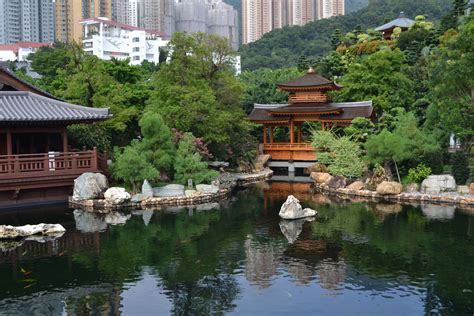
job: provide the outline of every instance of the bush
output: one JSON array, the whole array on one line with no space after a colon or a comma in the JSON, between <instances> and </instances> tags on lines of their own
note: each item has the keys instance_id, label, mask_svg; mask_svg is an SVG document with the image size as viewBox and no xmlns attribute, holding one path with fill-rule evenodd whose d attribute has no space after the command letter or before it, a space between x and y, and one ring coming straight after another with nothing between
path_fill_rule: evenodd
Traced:
<instances>
[{"instance_id":1,"label":"bush","mask_svg":"<svg viewBox=\"0 0 474 316\"><path fill-rule=\"evenodd\" d=\"M193 179L194 184L198 184L211 181L217 177L219 173L216 171L208 169L208 165L206 161L202 161L202 157L197 151L195 145L194 147L195 137L190 133L186 133L183 138L179 142L178 148L176 154L174 166L175 172L175 182L182 184L187 184L188 179Z\"/></svg>"},{"instance_id":2,"label":"bush","mask_svg":"<svg viewBox=\"0 0 474 316\"><path fill-rule=\"evenodd\" d=\"M408 181L411 183L421 183L425 178L429 176L432 172L431 168L422 163L420 163L417 167L409 169L408 174Z\"/></svg>"},{"instance_id":3,"label":"bush","mask_svg":"<svg viewBox=\"0 0 474 316\"><path fill-rule=\"evenodd\" d=\"M365 165L361 159L362 154L358 144L350 140L350 138L346 136L338 138L330 132L326 131L316 131L313 135L313 145L318 152L318 158L319 162L328 166L328 169L331 174L337 176L342 176L352 178L356 178L361 176L365 169Z\"/></svg>"},{"instance_id":4,"label":"bush","mask_svg":"<svg viewBox=\"0 0 474 316\"><path fill-rule=\"evenodd\" d=\"M467 181L469 177L470 172L468 162L467 155L463 152L457 152L452 155L451 159L452 169L452 174L456 181L459 185L464 185Z\"/></svg>"}]
</instances>

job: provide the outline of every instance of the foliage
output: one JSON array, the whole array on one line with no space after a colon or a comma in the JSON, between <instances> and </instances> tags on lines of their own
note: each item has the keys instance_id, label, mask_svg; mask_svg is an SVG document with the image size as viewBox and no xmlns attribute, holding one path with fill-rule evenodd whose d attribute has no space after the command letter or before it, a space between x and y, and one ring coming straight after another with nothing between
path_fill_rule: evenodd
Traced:
<instances>
[{"instance_id":1,"label":"foliage","mask_svg":"<svg viewBox=\"0 0 474 316\"><path fill-rule=\"evenodd\" d=\"M344 133L352 140L358 142L364 143L369 135L374 131L375 127L374 123L369 119L360 117L352 120L351 125L345 128Z\"/></svg>"},{"instance_id":2,"label":"foliage","mask_svg":"<svg viewBox=\"0 0 474 316\"><path fill-rule=\"evenodd\" d=\"M318 152L318 159L320 163L328 165L328 169L332 175L354 178L360 177L365 169L365 165L361 159L361 151L359 145L345 136L341 137L337 137L329 131L316 131L313 135L313 139L312 144Z\"/></svg>"},{"instance_id":3,"label":"foliage","mask_svg":"<svg viewBox=\"0 0 474 316\"><path fill-rule=\"evenodd\" d=\"M171 53L170 62L161 66L159 70L152 79L151 84L154 89L148 101L148 110L160 114L168 126L184 132L190 132L197 137L203 138L214 157L235 163L241 155L255 146L250 134L252 126L245 118L245 114L240 105L243 94L243 87L234 75L233 62L235 54L225 39L212 35L175 33L170 41Z\"/></svg>"},{"instance_id":4,"label":"foliage","mask_svg":"<svg viewBox=\"0 0 474 316\"><path fill-rule=\"evenodd\" d=\"M408 174L408 181L412 183L420 183L427 177L432 174L432 172L431 168L422 163L420 163L417 167L409 169Z\"/></svg>"},{"instance_id":5,"label":"foliage","mask_svg":"<svg viewBox=\"0 0 474 316\"><path fill-rule=\"evenodd\" d=\"M91 149L95 147L101 152L105 151L109 151L111 148L111 136L107 132L103 124L95 123L97 124L79 124L71 125L67 127L69 146L75 149L81 149L84 147Z\"/></svg>"},{"instance_id":6,"label":"foliage","mask_svg":"<svg viewBox=\"0 0 474 316\"><path fill-rule=\"evenodd\" d=\"M452 174L456 181L459 185L464 185L468 179L470 174L468 159L467 155L463 152L456 152L452 154L451 160L452 170Z\"/></svg>"},{"instance_id":7,"label":"foliage","mask_svg":"<svg viewBox=\"0 0 474 316\"><path fill-rule=\"evenodd\" d=\"M48 46L42 46L38 48L37 52L28 56L28 60L31 61L31 66L34 71L41 75L41 79L39 79L42 86L50 86L52 82L56 79L57 70L63 68L64 66L69 64L71 57L69 53L68 53L71 48L69 44L55 43L52 47Z\"/></svg>"},{"instance_id":8,"label":"foliage","mask_svg":"<svg viewBox=\"0 0 474 316\"><path fill-rule=\"evenodd\" d=\"M368 6L358 11L341 16L315 21L302 26L286 27L269 32L257 41L241 47L242 63L243 70L253 70L261 68L279 68L296 66L298 59L302 55L308 58L325 55L331 51L331 38L335 29L339 29L342 34L354 31L358 25L360 30L378 26L384 24L385 20L396 19L401 11L405 11L408 16L412 17L422 14L426 15L433 21L440 19L444 14L449 5L445 0L378 0L369 2Z\"/></svg>"},{"instance_id":9,"label":"foliage","mask_svg":"<svg viewBox=\"0 0 474 316\"><path fill-rule=\"evenodd\" d=\"M179 141L174 163L175 175L175 182L183 184L187 184L188 179L193 179L193 184L199 184L205 182L209 182L213 180L218 176L218 172L213 170L209 170L207 162L202 160L201 155L196 151L196 147L194 146L195 138L190 132L184 135L183 139Z\"/></svg>"},{"instance_id":10,"label":"foliage","mask_svg":"<svg viewBox=\"0 0 474 316\"><path fill-rule=\"evenodd\" d=\"M141 153L137 142L133 142L130 146L128 146L121 152L120 150L116 150L114 155L116 159L111 167L112 174L115 179L124 181L128 185L132 186L134 192L138 192L139 184L146 179L154 180L159 177L159 172Z\"/></svg>"}]
</instances>

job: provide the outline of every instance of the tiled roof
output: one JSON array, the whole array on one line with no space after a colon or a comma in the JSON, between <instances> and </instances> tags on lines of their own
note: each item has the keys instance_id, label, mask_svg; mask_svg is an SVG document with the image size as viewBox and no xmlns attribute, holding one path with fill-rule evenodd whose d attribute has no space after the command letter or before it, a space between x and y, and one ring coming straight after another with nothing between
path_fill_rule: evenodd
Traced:
<instances>
[{"instance_id":1,"label":"tiled roof","mask_svg":"<svg viewBox=\"0 0 474 316\"><path fill-rule=\"evenodd\" d=\"M108 108L93 108L70 104L39 95L31 92L18 91L6 92L0 92L0 123L37 123L52 122L75 123L88 122L104 120L112 116Z\"/></svg>"},{"instance_id":2,"label":"tiled roof","mask_svg":"<svg viewBox=\"0 0 474 316\"><path fill-rule=\"evenodd\" d=\"M297 88L303 88L323 86L331 86L335 88L340 88L342 87L333 82L319 75L311 68L306 74L300 77L284 82L277 84L280 89Z\"/></svg>"},{"instance_id":3,"label":"tiled roof","mask_svg":"<svg viewBox=\"0 0 474 316\"><path fill-rule=\"evenodd\" d=\"M415 22L415 21L405 17L405 16L404 12L401 12L399 17L396 19L376 28L375 30L378 31L383 31L391 29L397 27L404 28L408 28L412 26Z\"/></svg>"}]
</instances>

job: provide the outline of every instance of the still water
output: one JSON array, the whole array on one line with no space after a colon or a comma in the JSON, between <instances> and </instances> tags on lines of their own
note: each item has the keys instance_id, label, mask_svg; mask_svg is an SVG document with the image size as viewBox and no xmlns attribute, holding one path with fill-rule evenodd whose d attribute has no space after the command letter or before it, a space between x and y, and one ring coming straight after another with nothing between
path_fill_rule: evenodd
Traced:
<instances>
[{"instance_id":1,"label":"still water","mask_svg":"<svg viewBox=\"0 0 474 316\"><path fill-rule=\"evenodd\" d=\"M0 215L0 224L19 224L44 222L61 223L68 231L57 240L43 242L25 241L21 244L1 242L0 259L0 315L164 315L172 313L182 315L234 314L255 315L472 315L474 311L474 216L454 208L435 206L404 206L384 204L351 203L332 200L317 194L309 194L307 185L276 183L256 186L239 192L228 201L194 208L170 208L159 211L133 211L100 216L62 207L41 208ZM315 221L281 222L278 216L279 207L290 192L294 193L305 207L315 208L319 213Z\"/></svg>"}]
</instances>

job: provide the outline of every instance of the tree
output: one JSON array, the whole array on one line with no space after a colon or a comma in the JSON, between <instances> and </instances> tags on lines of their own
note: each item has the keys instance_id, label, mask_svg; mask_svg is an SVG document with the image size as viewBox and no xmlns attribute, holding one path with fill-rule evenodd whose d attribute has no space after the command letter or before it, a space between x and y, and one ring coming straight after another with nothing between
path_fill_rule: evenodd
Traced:
<instances>
[{"instance_id":1,"label":"tree","mask_svg":"<svg viewBox=\"0 0 474 316\"><path fill-rule=\"evenodd\" d=\"M333 49L335 49L340 45L341 41L341 34L340 29L336 28L333 33L331 39L331 44Z\"/></svg>"},{"instance_id":2,"label":"tree","mask_svg":"<svg viewBox=\"0 0 474 316\"><path fill-rule=\"evenodd\" d=\"M470 174L469 168L468 159L467 155L463 152L457 152L452 155L451 160L452 170L452 174L456 181L459 185L464 185L468 179Z\"/></svg>"},{"instance_id":3,"label":"tree","mask_svg":"<svg viewBox=\"0 0 474 316\"><path fill-rule=\"evenodd\" d=\"M183 184L187 184L188 179L193 179L193 184L199 184L205 182L210 182L218 176L218 171L208 170L208 165L206 161L202 161L202 158L193 145L195 138L190 132L184 135L183 139L179 142L174 164L175 176L175 182Z\"/></svg>"},{"instance_id":4,"label":"tree","mask_svg":"<svg viewBox=\"0 0 474 316\"><path fill-rule=\"evenodd\" d=\"M450 29L457 29L458 24L459 22L459 18L464 15L466 9L468 8L469 2L468 0L453 0L451 10L449 10L447 14L442 18L440 28L441 32L445 32Z\"/></svg>"},{"instance_id":5,"label":"tree","mask_svg":"<svg viewBox=\"0 0 474 316\"><path fill-rule=\"evenodd\" d=\"M43 86L47 87L47 91L52 91L51 83L56 79L57 70L62 68L70 62L70 56L68 52L70 48L69 44L55 43L52 47L48 46L43 46L38 48L37 52L28 56L28 60L31 61L31 66L34 71L41 75L41 79L40 80Z\"/></svg>"},{"instance_id":6,"label":"tree","mask_svg":"<svg viewBox=\"0 0 474 316\"><path fill-rule=\"evenodd\" d=\"M133 188L133 192L138 192L140 183L146 179L152 180L158 178L159 174L158 170L150 163L147 160L141 153L137 141L126 147L123 152L117 150L115 153L115 161L111 167L112 174L115 179L124 181L125 183Z\"/></svg>"}]
</instances>

